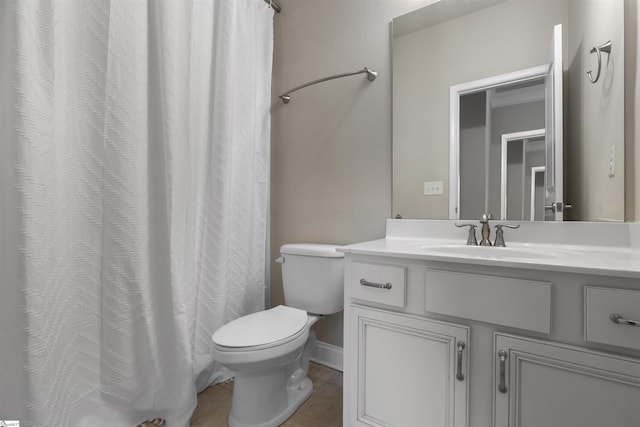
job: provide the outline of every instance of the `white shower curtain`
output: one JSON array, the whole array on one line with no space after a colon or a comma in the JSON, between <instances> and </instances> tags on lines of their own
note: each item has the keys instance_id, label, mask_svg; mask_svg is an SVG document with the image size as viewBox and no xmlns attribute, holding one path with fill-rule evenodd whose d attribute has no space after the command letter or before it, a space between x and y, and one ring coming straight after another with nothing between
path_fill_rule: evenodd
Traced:
<instances>
[{"instance_id":1,"label":"white shower curtain","mask_svg":"<svg viewBox=\"0 0 640 427\"><path fill-rule=\"evenodd\" d=\"M264 308L269 152L269 117L273 32L273 11L262 0L0 0L0 411L0 419L16 419L35 426L134 426L147 418L164 417L170 426L186 426L196 403L196 390L229 375L210 357L212 332L230 319Z\"/></svg>"}]
</instances>

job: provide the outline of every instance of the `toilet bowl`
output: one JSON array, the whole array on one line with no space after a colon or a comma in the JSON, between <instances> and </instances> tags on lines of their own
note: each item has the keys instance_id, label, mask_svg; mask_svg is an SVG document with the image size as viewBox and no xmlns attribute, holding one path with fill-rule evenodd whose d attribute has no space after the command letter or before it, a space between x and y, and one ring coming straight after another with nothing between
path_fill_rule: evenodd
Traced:
<instances>
[{"instance_id":1,"label":"toilet bowl","mask_svg":"<svg viewBox=\"0 0 640 427\"><path fill-rule=\"evenodd\" d=\"M228 422L230 427L275 427L283 423L312 393L313 385L307 376L310 353L315 344L315 323L324 315L341 311L343 302L343 254L335 251L336 245L303 244L283 245L278 262L282 263L286 305L281 305L264 311L246 315L223 326L213 334L213 358L234 372L234 388L231 409Z\"/></svg>"}]
</instances>

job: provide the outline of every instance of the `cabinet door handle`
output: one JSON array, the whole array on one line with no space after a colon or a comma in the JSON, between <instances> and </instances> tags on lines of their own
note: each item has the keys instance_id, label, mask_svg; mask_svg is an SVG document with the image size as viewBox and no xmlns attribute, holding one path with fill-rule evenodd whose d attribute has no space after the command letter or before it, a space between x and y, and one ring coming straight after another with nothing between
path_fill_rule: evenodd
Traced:
<instances>
[{"instance_id":1,"label":"cabinet door handle","mask_svg":"<svg viewBox=\"0 0 640 427\"><path fill-rule=\"evenodd\" d=\"M463 351L465 347L466 346L464 342L460 340L461 341L457 341L457 368L456 379L459 381L464 381L465 377L462 372L462 361Z\"/></svg>"},{"instance_id":2,"label":"cabinet door handle","mask_svg":"<svg viewBox=\"0 0 640 427\"><path fill-rule=\"evenodd\" d=\"M392 289L392 284L389 282L385 283L381 283L369 282L363 278L359 280L361 285L375 288L384 289Z\"/></svg>"},{"instance_id":3,"label":"cabinet door handle","mask_svg":"<svg viewBox=\"0 0 640 427\"><path fill-rule=\"evenodd\" d=\"M625 319L623 316L617 313L614 313L610 315L610 319L613 323L639 327L640 327L640 321L632 320Z\"/></svg>"},{"instance_id":4,"label":"cabinet door handle","mask_svg":"<svg viewBox=\"0 0 640 427\"><path fill-rule=\"evenodd\" d=\"M507 391L505 376L507 352L503 350L499 350L498 354L500 366L500 375L498 389L499 393L506 393Z\"/></svg>"}]
</instances>

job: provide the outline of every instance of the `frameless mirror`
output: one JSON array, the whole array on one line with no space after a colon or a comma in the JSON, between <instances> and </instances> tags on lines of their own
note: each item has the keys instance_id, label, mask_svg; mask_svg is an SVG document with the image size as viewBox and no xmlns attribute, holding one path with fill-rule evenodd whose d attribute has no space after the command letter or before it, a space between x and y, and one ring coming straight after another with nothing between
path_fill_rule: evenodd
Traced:
<instances>
[{"instance_id":1,"label":"frameless mirror","mask_svg":"<svg viewBox=\"0 0 640 427\"><path fill-rule=\"evenodd\" d=\"M393 83L393 214L406 218L450 218L477 219L485 211L497 218L519 220L624 220L624 145L623 2L619 0L443 0L392 20ZM612 52L603 56L601 81L592 84L586 71L596 71L598 64L590 48L612 39ZM615 174L611 174L610 151L615 153ZM526 70L534 70L539 76L517 77ZM554 74L556 85L549 84Z\"/></svg>"}]
</instances>

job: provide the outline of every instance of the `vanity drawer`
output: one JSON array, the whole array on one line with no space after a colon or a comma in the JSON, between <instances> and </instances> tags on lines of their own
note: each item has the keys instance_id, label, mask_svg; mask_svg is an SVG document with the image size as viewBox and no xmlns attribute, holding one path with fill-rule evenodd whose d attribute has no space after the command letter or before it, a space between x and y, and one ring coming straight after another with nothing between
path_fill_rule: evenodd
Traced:
<instances>
[{"instance_id":1,"label":"vanity drawer","mask_svg":"<svg viewBox=\"0 0 640 427\"><path fill-rule=\"evenodd\" d=\"M522 329L546 333L550 333L551 305L551 283L529 280L428 269L426 273L425 286L425 305L426 311Z\"/></svg>"},{"instance_id":2,"label":"vanity drawer","mask_svg":"<svg viewBox=\"0 0 640 427\"><path fill-rule=\"evenodd\" d=\"M622 319L616 323L610 319L612 315L617 314L623 319L640 321L640 291L585 286L585 340L635 349L640 349L640 326L627 324Z\"/></svg>"},{"instance_id":3,"label":"vanity drawer","mask_svg":"<svg viewBox=\"0 0 640 427\"><path fill-rule=\"evenodd\" d=\"M358 262L353 262L347 265L345 274L346 286L349 290L349 295L353 298L401 308L405 307L406 281L406 267Z\"/></svg>"}]
</instances>

